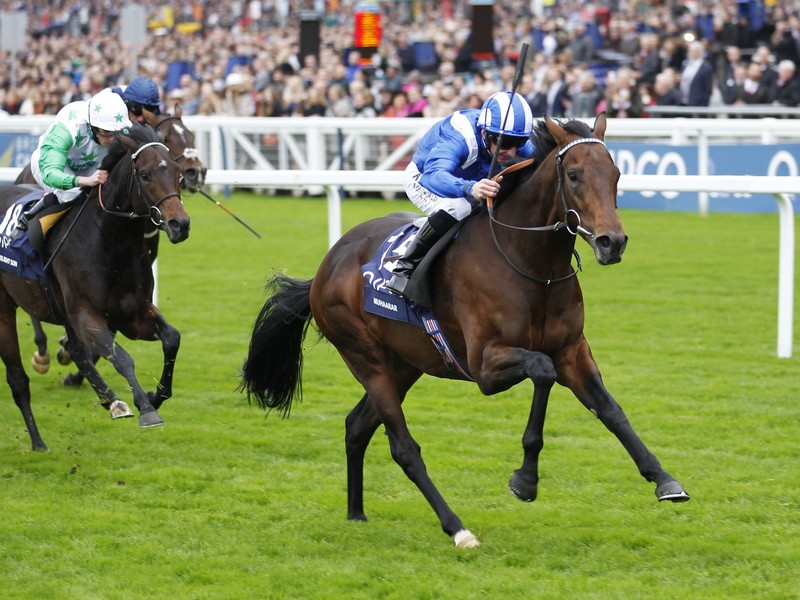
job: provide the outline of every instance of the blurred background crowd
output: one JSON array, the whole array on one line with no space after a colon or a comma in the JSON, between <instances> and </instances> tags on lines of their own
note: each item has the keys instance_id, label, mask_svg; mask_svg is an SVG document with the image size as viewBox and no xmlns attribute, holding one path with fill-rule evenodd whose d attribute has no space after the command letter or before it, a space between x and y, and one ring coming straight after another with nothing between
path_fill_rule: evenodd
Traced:
<instances>
[{"instance_id":1,"label":"blurred background crowd","mask_svg":"<svg viewBox=\"0 0 800 600\"><path fill-rule=\"evenodd\" d=\"M800 60L800 0L688 0L494 0L493 55L475 61L472 46L472 4L468 1L393 0L367 3L382 15L382 43L368 60L354 48L354 13L365 4L352 1L253 0L139 1L148 18L148 41L134 50L122 44L122 0L2 0L2 12L25 11L28 27L26 49L14 55L4 51L0 67L0 115L55 114L64 104L89 97L109 85L121 85L140 74L160 84L163 108L171 112L178 102L184 114L258 116L443 117L460 108L479 107L491 93L510 88L522 43L530 43L529 63L518 88L538 115L591 117L604 110L612 117L646 117L651 105L723 106L740 104L796 106L800 103L800 80L795 68ZM301 20L310 10L320 18L318 53L301 55Z\"/></svg>"}]
</instances>

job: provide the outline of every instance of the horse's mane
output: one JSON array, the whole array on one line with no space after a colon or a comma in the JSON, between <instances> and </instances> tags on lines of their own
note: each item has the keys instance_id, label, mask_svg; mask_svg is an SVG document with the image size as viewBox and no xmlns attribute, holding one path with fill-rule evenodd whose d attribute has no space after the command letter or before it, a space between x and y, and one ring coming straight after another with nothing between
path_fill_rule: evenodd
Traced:
<instances>
[{"instance_id":1,"label":"horse's mane","mask_svg":"<svg viewBox=\"0 0 800 600\"><path fill-rule=\"evenodd\" d=\"M544 160L556 147L557 143L548 129L545 120L543 119L535 124L531 139L536 149L534 155L536 165L541 164ZM569 133L582 137L590 137L592 132L591 127L581 120L576 119L572 119L564 121L552 119L557 123L565 130Z\"/></svg>"},{"instance_id":2,"label":"horse's mane","mask_svg":"<svg viewBox=\"0 0 800 600\"><path fill-rule=\"evenodd\" d=\"M134 123L132 126L125 129L118 135L127 137L140 144L159 141L157 134L151 127ZM126 155L126 148L117 140L111 146L106 156L98 167L111 173L120 163L120 159Z\"/></svg>"},{"instance_id":3,"label":"horse's mane","mask_svg":"<svg viewBox=\"0 0 800 600\"><path fill-rule=\"evenodd\" d=\"M518 187L531 177L549 154L557 147L557 143L548 129L545 120L541 119L535 125L531 136L531 140L535 147L533 164L516 172L504 178L501 184L501 189L494 202L497 207ZM584 121L573 119L564 121L552 119L568 132L581 137L591 137L592 129Z\"/></svg>"},{"instance_id":4,"label":"horse's mane","mask_svg":"<svg viewBox=\"0 0 800 600\"><path fill-rule=\"evenodd\" d=\"M135 141L140 143L155 142L159 141L156 133L154 129L148 125L142 125L135 123L130 127L123 131L121 135L125 135Z\"/></svg>"}]
</instances>

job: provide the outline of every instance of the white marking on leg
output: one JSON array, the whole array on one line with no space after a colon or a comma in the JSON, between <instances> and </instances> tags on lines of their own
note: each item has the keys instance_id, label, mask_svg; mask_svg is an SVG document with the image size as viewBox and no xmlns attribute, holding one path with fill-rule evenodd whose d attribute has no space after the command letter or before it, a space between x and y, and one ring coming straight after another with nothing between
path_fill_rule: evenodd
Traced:
<instances>
[{"instance_id":1,"label":"white marking on leg","mask_svg":"<svg viewBox=\"0 0 800 600\"><path fill-rule=\"evenodd\" d=\"M453 537L456 548L475 548L480 546L480 541L468 529L461 529Z\"/></svg>"}]
</instances>

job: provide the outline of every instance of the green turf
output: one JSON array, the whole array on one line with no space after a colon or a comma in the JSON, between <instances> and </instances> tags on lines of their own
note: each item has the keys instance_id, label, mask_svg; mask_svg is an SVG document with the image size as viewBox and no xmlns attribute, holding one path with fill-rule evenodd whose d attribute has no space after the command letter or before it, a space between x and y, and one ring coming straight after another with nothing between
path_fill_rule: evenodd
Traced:
<instances>
[{"instance_id":1,"label":"green turf","mask_svg":"<svg viewBox=\"0 0 800 600\"><path fill-rule=\"evenodd\" d=\"M423 378L407 397L406 415L435 483L467 527L484 538L479 550L455 550L426 501L392 461L384 435L376 435L367 457L364 500L369 523L347 522L343 418L363 394L330 344L307 339L304 400L287 420L265 415L236 392L237 377L267 277L278 269L296 277L311 277L328 247L325 199L263 198L240 193L225 204L264 236L260 241L213 204L196 195L185 200L192 219L192 236L181 246L161 245L159 307L182 334L173 398L160 411L166 426L140 431L135 419L112 422L89 388L63 389L59 380L71 369L55 364L47 375L31 374L34 410L49 453L32 453L23 421L5 386L0 405L0 592L3 598L60 599L444 598L637 599L797 598L800 575L800 478L795 460L800 454L798 358L776 359L778 216L770 215L693 214L621 211L630 242L622 264L600 268L581 241L588 338L606 383L644 441L693 497L689 504L660 504L617 440L563 388L554 389L546 426L538 500L521 504L507 490L508 477L521 464L521 437L530 404L531 386L524 383L496 397L483 397L472 384ZM345 229L373 216L411 208L406 201L348 200L343 207ZM135 358L140 381L151 389L160 372L160 346L120 340ZM19 317L26 363L33 350L30 324ZM102 372L126 400L125 383L103 363ZM60 331L48 326L53 351Z\"/></svg>"}]
</instances>

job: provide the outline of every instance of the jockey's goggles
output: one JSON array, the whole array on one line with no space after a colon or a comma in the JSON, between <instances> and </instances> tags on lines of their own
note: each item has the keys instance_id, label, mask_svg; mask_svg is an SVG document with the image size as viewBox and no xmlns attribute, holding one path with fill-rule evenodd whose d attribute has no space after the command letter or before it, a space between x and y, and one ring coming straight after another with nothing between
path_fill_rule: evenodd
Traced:
<instances>
[{"instance_id":1,"label":"jockey's goggles","mask_svg":"<svg viewBox=\"0 0 800 600\"><path fill-rule=\"evenodd\" d=\"M95 127L92 127L93 132L95 136L102 137L112 137L116 135L116 131L109 131Z\"/></svg>"},{"instance_id":2,"label":"jockey's goggles","mask_svg":"<svg viewBox=\"0 0 800 600\"><path fill-rule=\"evenodd\" d=\"M528 141L527 137L504 136L501 141L500 148L502 150L508 150L523 147ZM487 142L497 144L499 136L498 134L487 132L486 135Z\"/></svg>"},{"instance_id":3,"label":"jockey's goggles","mask_svg":"<svg viewBox=\"0 0 800 600\"><path fill-rule=\"evenodd\" d=\"M160 110L159 106L155 105L150 105L142 104L132 101L128 103L128 108L131 113L135 116L140 117L143 113L143 109L158 115L160 114Z\"/></svg>"}]
</instances>

